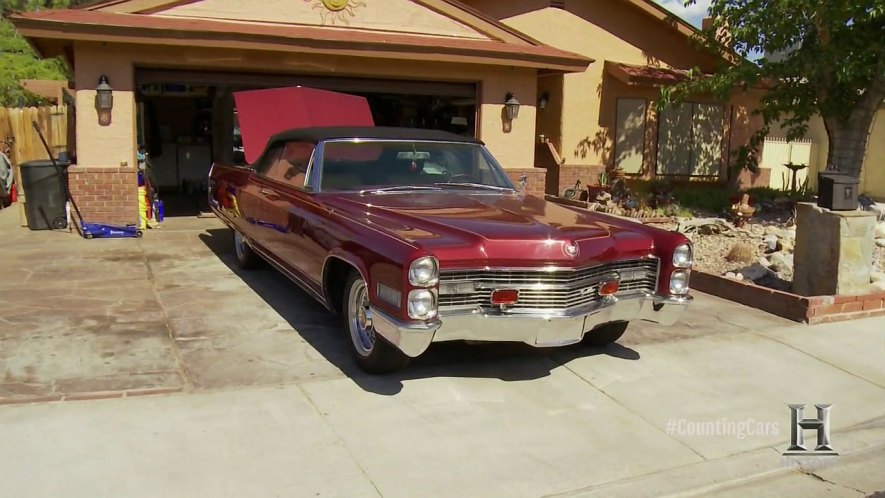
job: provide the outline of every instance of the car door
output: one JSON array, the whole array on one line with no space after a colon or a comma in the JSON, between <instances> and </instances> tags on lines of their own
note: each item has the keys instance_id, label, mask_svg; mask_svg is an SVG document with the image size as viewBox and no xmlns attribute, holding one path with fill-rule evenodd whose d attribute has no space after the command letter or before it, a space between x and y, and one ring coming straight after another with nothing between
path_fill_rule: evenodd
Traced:
<instances>
[{"instance_id":1,"label":"car door","mask_svg":"<svg viewBox=\"0 0 885 498\"><path fill-rule=\"evenodd\" d=\"M308 186L308 177L311 160L315 146L311 143L294 141L285 144L277 161L261 174L260 193L268 210L274 212L272 218L273 222L264 228L269 244L269 249L291 270L295 272L315 289L321 289L322 268L328 248L323 243L315 228L322 225L323 209L315 200L314 194Z\"/></svg>"},{"instance_id":2,"label":"car door","mask_svg":"<svg viewBox=\"0 0 885 498\"><path fill-rule=\"evenodd\" d=\"M266 152L252 167L249 180L238 189L237 196L237 206L240 214L237 228L255 245L260 249L266 249L269 242L267 228L272 222L273 214L266 203L265 195L262 191L262 173L267 171L271 166L277 162L282 153L283 145L276 145L269 148Z\"/></svg>"}]
</instances>

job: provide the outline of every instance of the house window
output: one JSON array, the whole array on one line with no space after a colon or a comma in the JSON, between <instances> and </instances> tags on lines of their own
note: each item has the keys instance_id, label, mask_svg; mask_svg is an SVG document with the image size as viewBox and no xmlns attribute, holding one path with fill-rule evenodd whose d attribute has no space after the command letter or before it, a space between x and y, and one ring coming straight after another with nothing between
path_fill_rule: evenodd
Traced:
<instances>
[{"instance_id":1,"label":"house window","mask_svg":"<svg viewBox=\"0 0 885 498\"><path fill-rule=\"evenodd\" d=\"M662 175L719 176L722 160L722 151L724 120L724 106L715 104L682 103L666 107L659 115L659 126L657 146L657 164L656 173Z\"/></svg>"},{"instance_id":2,"label":"house window","mask_svg":"<svg viewBox=\"0 0 885 498\"><path fill-rule=\"evenodd\" d=\"M645 99L619 98L616 104L617 111L615 144L614 145L614 160L615 166L621 168L626 174L637 174L641 173L644 157L644 140L646 117L646 109L647 103Z\"/></svg>"}]
</instances>

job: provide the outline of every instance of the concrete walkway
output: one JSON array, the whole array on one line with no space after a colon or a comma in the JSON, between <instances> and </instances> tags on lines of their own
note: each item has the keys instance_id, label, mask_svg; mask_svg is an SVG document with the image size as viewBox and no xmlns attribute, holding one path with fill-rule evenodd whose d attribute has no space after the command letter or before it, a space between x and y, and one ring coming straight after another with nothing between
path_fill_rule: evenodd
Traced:
<instances>
[{"instance_id":1,"label":"concrete walkway","mask_svg":"<svg viewBox=\"0 0 885 498\"><path fill-rule=\"evenodd\" d=\"M861 496L885 489L882 468L885 450L885 318L809 327L702 294L680 325L670 328L635 323L620 344L600 351L576 347L548 351L513 345L439 344L399 375L379 377L364 376L354 368L336 321L284 278L268 269L247 274L234 270L230 234L213 220L173 219L141 239L85 241L67 234L17 229L14 210L0 210L0 405L0 462L0 496L521 496L794 495L806 490L813 495ZM814 415L813 403L832 403L832 442L840 457L782 458L790 435L788 403L807 403L806 416Z\"/></svg>"}]
</instances>

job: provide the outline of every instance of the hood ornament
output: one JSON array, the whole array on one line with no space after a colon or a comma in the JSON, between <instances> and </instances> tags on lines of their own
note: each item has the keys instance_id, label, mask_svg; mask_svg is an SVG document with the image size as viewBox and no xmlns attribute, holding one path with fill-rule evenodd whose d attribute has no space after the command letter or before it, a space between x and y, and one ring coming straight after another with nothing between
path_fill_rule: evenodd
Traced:
<instances>
[{"instance_id":1,"label":"hood ornament","mask_svg":"<svg viewBox=\"0 0 885 498\"><path fill-rule=\"evenodd\" d=\"M575 258L578 254L578 247L575 243L571 242L564 243L563 249L566 255Z\"/></svg>"}]
</instances>

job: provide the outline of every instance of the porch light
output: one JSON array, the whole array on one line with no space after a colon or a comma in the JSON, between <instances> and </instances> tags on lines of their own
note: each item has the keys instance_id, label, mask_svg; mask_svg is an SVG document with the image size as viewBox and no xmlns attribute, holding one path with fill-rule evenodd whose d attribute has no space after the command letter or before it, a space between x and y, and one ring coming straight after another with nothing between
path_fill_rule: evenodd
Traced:
<instances>
[{"instance_id":1,"label":"porch light","mask_svg":"<svg viewBox=\"0 0 885 498\"><path fill-rule=\"evenodd\" d=\"M517 118L519 113L520 107L520 103L515 97L512 93L508 92L505 96L505 102L504 104L505 108L506 116L508 120L513 120Z\"/></svg>"},{"instance_id":2,"label":"porch light","mask_svg":"<svg viewBox=\"0 0 885 498\"><path fill-rule=\"evenodd\" d=\"M99 111L110 111L113 107L113 90L106 75L102 75L99 80L99 84L96 88L96 106Z\"/></svg>"}]
</instances>

